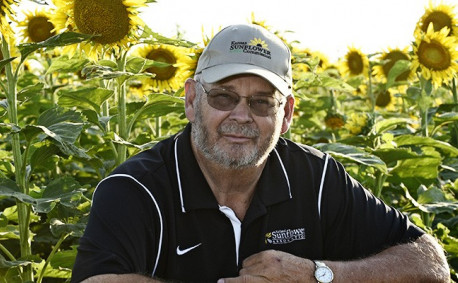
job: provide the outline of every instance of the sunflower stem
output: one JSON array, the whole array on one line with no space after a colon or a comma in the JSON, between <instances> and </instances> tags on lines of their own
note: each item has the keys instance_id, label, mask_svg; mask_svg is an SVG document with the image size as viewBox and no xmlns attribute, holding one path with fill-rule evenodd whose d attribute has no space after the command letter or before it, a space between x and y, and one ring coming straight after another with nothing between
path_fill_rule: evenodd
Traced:
<instances>
[{"instance_id":1,"label":"sunflower stem","mask_svg":"<svg viewBox=\"0 0 458 283\"><path fill-rule=\"evenodd\" d=\"M29 227L30 217L30 208L24 203L18 200L17 204L19 235L21 258L28 258L31 254L31 240ZM17 71L13 74L12 64L10 62L5 65L5 71L7 79L6 94L8 105L8 119L14 128L19 128L18 123L18 116L17 85ZM11 143L14 163L16 183L21 193L28 194L28 190L26 184L26 176L23 164L19 132L13 129L11 136ZM4 59L10 59L11 56L8 44L4 37L2 35L2 40L1 49ZM32 265L28 265L23 268L23 277L24 281L33 281Z\"/></svg>"},{"instance_id":2,"label":"sunflower stem","mask_svg":"<svg viewBox=\"0 0 458 283\"><path fill-rule=\"evenodd\" d=\"M430 106L429 103L430 103L429 98L429 91L427 91L427 86L428 80L426 80L423 76L419 75L420 87L420 97L418 105L419 103L420 114L421 128L422 136L427 137L429 136L428 127L428 111Z\"/></svg>"},{"instance_id":3,"label":"sunflower stem","mask_svg":"<svg viewBox=\"0 0 458 283\"><path fill-rule=\"evenodd\" d=\"M63 242L70 234L63 234L59 239L55 246L53 248L51 252L46 260L44 265L40 272L39 276L37 280L37 283L41 283L45 273L46 269L48 265Z\"/></svg>"},{"instance_id":4,"label":"sunflower stem","mask_svg":"<svg viewBox=\"0 0 458 283\"><path fill-rule=\"evenodd\" d=\"M129 134L127 130L127 123L126 118L127 120L126 109L126 92L125 81L121 78L117 78L116 83L116 92L118 99L118 133L122 140L127 142ZM126 160L127 154L127 146L124 144L118 144L118 150L117 163L118 165L122 163ZM127 50L120 58L118 61L118 69L121 73L125 71L126 64Z\"/></svg>"},{"instance_id":5,"label":"sunflower stem","mask_svg":"<svg viewBox=\"0 0 458 283\"><path fill-rule=\"evenodd\" d=\"M388 175L383 173L383 172L378 171L378 172L376 175L376 184L375 193L376 197L380 198L381 196L384 183L388 176Z\"/></svg>"},{"instance_id":6,"label":"sunflower stem","mask_svg":"<svg viewBox=\"0 0 458 283\"><path fill-rule=\"evenodd\" d=\"M421 119L422 123L422 133L424 137L428 137L429 136L428 129L428 123L427 121L428 117L427 110L422 110L422 115Z\"/></svg>"},{"instance_id":7,"label":"sunflower stem","mask_svg":"<svg viewBox=\"0 0 458 283\"><path fill-rule=\"evenodd\" d=\"M453 78L452 81L452 92L455 105L454 109L456 113L457 111L458 113L458 98L456 82L456 78ZM454 122L452 128L454 132L454 142L453 142L455 146L458 146L458 122Z\"/></svg>"},{"instance_id":8,"label":"sunflower stem","mask_svg":"<svg viewBox=\"0 0 458 283\"><path fill-rule=\"evenodd\" d=\"M158 139L161 135L161 118L159 117L158 116L155 120L156 136Z\"/></svg>"},{"instance_id":9,"label":"sunflower stem","mask_svg":"<svg viewBox=\"0 0 458 283\"><path fill-rule=\"evenodd\" d=\"M5 246L0 243L0 251L2 251L8 258L9 259L12 261L16 261L16 259L12 253L11 255L11 253Z\"/></svg>"},{"instance_id":10,"label":"sunflower stem","mask_svg":"<svg viewBox=\"0 0 458 283\"><path fill-rule=\"evenodd\" d=\"M371 104L371 113L374 113L375 109L376 99L374 96L374 94L372 88L372 67L373 63L371 62L369 62L368 75L368 97L370 98Z\"/></svg>"}]
</instances>

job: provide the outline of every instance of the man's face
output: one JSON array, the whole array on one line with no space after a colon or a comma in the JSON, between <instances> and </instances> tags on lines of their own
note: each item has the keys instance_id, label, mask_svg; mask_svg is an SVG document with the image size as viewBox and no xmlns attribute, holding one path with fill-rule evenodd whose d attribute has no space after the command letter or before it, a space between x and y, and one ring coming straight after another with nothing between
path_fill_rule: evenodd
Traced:
<instances>
[{"instance_id":1,"label":"man's face","mask_svg":"<svg viewBox=\"0 0 458 283\"><path fill-rule=\"evenodd\" d=\"M194 119L192 127L192 141L195 147L205 158L215 162L227 168L238 169L251 166L257 166L263 163L274 147L280 136L284 114L284 99L269 82L260 77L252 75L246 75L232 77L217 84L202 86L208 91L215 88L222 88L236 93L242 96L264 95L274 97L283 102L277 113L264 117L253 114L246 99L242 98L235 108L229 111L222 111L214 108L208 104L206 94L199 83L196 84L197 97L194 103Z\"/></svg>"}]
</instances>

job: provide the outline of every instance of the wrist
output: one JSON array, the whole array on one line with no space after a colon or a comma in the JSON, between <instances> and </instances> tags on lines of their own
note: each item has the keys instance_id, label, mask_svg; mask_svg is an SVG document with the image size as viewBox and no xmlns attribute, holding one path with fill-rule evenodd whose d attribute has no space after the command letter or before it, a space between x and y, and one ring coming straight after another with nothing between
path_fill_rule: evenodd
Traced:
<instances>
[{"instance_id":1,"label":"wrist","mask_svg":"<svg viewBox=\"0 0 458 283\"><path fill-rule=\"evenodd\" d=\"M315 264L315 267L314 276L318 283L331 283L334 279L334 274L330 267L325 264L325 263L321 261L316 260L312 262L316 263Z\"/></svg>"}]
</instances>

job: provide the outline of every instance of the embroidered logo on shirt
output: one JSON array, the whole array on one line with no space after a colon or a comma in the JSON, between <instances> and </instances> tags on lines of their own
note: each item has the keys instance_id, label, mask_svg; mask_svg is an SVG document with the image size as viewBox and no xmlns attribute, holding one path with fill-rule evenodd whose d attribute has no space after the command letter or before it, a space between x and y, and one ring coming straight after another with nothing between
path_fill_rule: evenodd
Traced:
<instances>
[{"instance_id":1,"label":"embroidered logo on shirt","mask_svg":"<svg viewBox=\"0 0 458 283\"><path fill-rule=\"evenodd\" d=\"M290 243L294 241L300 240L304 240L305 238L305 228L299 228L297 229L290 229L276 230L265 234L265 243L274 244L285 244Z\"/></svg>"},{"instance_id":2,"label":"embroidered logo on shirt","mask_svg":"<svg viewBox=\"0 0 458 283\"><path fill-rule=\"evenodd\" d=\"M177 247L176 251L177 255L183 255L200 246L203 243L200 243L196 245L182 250L181 248L180 250L180 246L177 246Z\"/></svg>"}]
</instances>

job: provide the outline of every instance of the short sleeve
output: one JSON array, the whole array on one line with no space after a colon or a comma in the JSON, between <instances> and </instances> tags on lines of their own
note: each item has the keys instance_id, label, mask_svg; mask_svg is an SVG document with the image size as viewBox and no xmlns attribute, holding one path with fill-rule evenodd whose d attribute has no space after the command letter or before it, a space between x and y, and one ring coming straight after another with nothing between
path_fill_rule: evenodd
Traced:
<instances>
[{"instance_id":1,"label":"short sleeve","mask_svg":"<svg viewBox=\"0 0 458 283\"><path fill-rule=\"evenodd\" d=\"M407 216L398 210L389 206L375 196L347 173L341 164L332 159L330 159L324 187L322 203L322 225L325 237L325 253L328 259L337 260L365 257L378 252L390 246L414 240L425 233L410 222Z\"/></svg>"},{"instance_id":2,"label":"short sleeve","mask_svg":"<svg viewBox=\"0 0 458 283\"><path fill-rule=\"evenodd\" d=\"M102 181L94 192L93 201L87 226L84 235L80 239L77 256L73 270L72 282L79 282L89 277L101 274L120 274L133 273L151 275L158 250L158 214L150 194L137 180L124 176L112 176Z\"/></svg>"}]
</instances>

